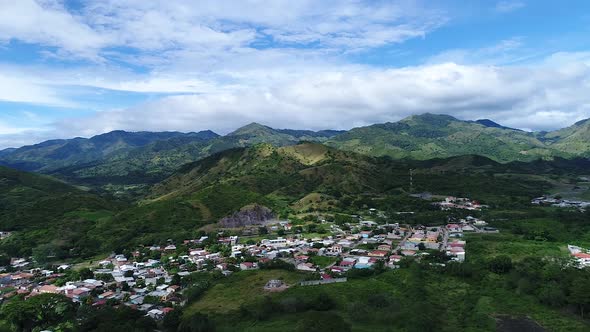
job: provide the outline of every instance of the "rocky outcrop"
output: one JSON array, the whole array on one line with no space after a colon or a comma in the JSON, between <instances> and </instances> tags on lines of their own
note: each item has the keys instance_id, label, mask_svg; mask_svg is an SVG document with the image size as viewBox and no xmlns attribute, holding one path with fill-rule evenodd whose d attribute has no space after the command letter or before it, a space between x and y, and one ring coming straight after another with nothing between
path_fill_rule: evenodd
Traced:
<instances>
[{"instance_id":1,"label":"rocky outcrop","mask_svg":"<svg viewBox=\"0 0 590 332\"><path fill-rule=\"evenodd\" d=\"M219 222L221 227L231 228L242 227L252 225L260 225L264 223L269 220L275 219L275 216L270 209L264 206L258 205L250 205L242 208L238 211L229 216L222 218Z\"/></svg>"}]
</instances>

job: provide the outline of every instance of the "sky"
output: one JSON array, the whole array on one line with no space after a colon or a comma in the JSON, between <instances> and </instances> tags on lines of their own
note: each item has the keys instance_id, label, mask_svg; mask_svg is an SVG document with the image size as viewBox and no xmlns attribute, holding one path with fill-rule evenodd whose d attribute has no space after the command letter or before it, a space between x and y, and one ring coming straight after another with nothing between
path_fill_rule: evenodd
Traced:
<instances>
[{"instance_id":1,"label":"sky","mask_svg":"<svg viewBox=\"0 0 590 332\"><path fill-rule=\"evenodd\" d=\"M553 130L590 117L590 2L585 0L557 1L532 0L462 1L266 0L209 1L151 0L0 0L0 149L25 145L55 138L88 137L113 130L144 131L196 131L209 129L222 134L254 121L278 128L309 129L343 129L396 120L425 112L447 114L466 120L489 118L501 124L526 130Z\"/></svg>"}]
</instances>

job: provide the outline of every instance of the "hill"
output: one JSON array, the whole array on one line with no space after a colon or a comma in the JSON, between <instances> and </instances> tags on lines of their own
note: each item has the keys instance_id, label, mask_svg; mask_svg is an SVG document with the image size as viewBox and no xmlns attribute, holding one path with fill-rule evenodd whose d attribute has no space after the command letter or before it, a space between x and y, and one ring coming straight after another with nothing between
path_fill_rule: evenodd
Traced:
<instances>
[{"instance_id":1,"label":"hill","mask_svg":"<svg viewBox=\"0 0 590 332\"><path fill-rule=\"evenodd\" d=\"M99 186L107 184L136 184L155 183L164 179L178 169L181 165L201 159L212 154L232 148L249 146L260 143L267 143L277 146L293 145L303 140L316 141L324 141L340 132L337 131L323 131L315 132L311 131L277 130L256 123L252 123L224 136L202 138L197 134L189 134L164 140L159 140L138 148L120 151L90 163L55 170L51 174L66 179L71 182L87 185Z\"/></svg>"},{"instance_id":2,"label":"hill","mask_svg":"<svg viewBox=\"0 0 590 332\"><path fill-rule=\"evenodd\" d=\"M543 161L501 164L485 157L473 155L423 161L407 160L395 160L385 157L373 157L337 149L318 143L307 142L301 144L278 147L264 143L246 147L225 150L184 166L163 181L151 186L145 199L129 207L78 189L48 177L2 168L0 199L3 208L0 217L0 227L4 230L16 232L0 249L11 252L47 249L44 245L49 244L51 250L76 257L108 252L112 250L156 243L165 243L168 238L178 241L194 237L203 226L217 223L225 217L250 216L248 210L263 206L270 209L265 218L272 215L282 218L302 218L312 212L332 214L339 213L352 214L369 206L385 211L397 211L419 207L428 209L430 203L408 197L409 191L468 197L499 206L528 205L531 198L549 192L560 178L575 179L577 174L586 174L590 162L586 159ZM409 181L409 169L413 169L413 187Z\"/></svg>"},{"instance_id":3,"label":"hill","mask_svg":"<svg viewBox=\"0 0 590 332\"><path fill-rule=\"evenodd\" d=\"M588 157L590 154L590 119L586 119L578 122L569 127L547 133L541 138L546 141L547 145L556 150L575 155Z\"/></svg>"},{"instance_id":4,"label":"hill","mask_svg":"<svg viewBox=\"0 0 590 332\"><path fill-rule=\"evenodd\" d=\"M389 156L395 158L408 158L421 160L470 154L475 154L487 157L497 161L504 162L519 160L527 161L542 158L548 158L558 155L565 155L547 146L533 134L500 126L492 125L486 121L481 122L462 121L447 115L423 114L409 117L394 123L377 124L365 127L355 128L328 141L328 145L347 150L378 156Z\"/></svg>"},{"instance_id":5,"label":"hill","mask_svg":"<svg viewBox=\"0 0 590 332\"><path fill-rule=\"evenodd\" d=\"M409 197L410 191L474 198L487 203L502 206L523 204L528 206L531 198L547 192L553 187L555 180L549 178L560 168L568 176L582 170L587 162L581 161L573 168L565 158L562 165L548 166L549 162L500 164L488 158L474 155L422 161L372 157L352 152L339 150L317 143L307 142L302 144L279 147L263 143L248 147L225 150L184 166L168 178L150 188L145 199L134 206L98 224L89 231L89 238L100 239L101 251L141 244L165 243L168 238L180 241L192 237L205 225L218 224L221 219L232 216L234 224L240 224L235 218L240 215L253 216L260 205L269 208L274 216L281 218L302 218L311 212L332 214L336 213L355 214L358 210L370 206L385 211L397 211L419 207L429 209L430 203ZM413 188L410 188L409 169L413 170Z\"/></svg>"},{"instance_id":6,"label":"hill","mask_svg":"<svg viewBox=\"0 0 590 332\"><path fill-rule=\"evenodd\" d=\"M63 139L46 141L38 144L14 149L0 155L0 164L10 167L28 171L43 172L47 173L60 168L92 162L122 151L128 151L132 149L145 146L157 141L180 137L188 137L192 139L206 140L219 136L211 131L187 134L176 132L136 132L114 131L109 133L98 135L88 139L84 138Z\"/></svg>"},{"instance_id":7,"label":"hill","mask_svg":"<svg viewBox=\"0 0 590 332\"><path fill-rule=\"evenodd\" d=\"M121 205L91 193L86 192L49 177L15 170L0 166L0 230L14 232L14 235L1 242L0 249L14 255L30 254L32 248L44 249L46 254L61 255L81 255L86 249L90 249L94 244L85 240L83 235L93 226L93 222L116 211ZM75 248L75 252L69 251Z\"/></svg>"}]
</instances>

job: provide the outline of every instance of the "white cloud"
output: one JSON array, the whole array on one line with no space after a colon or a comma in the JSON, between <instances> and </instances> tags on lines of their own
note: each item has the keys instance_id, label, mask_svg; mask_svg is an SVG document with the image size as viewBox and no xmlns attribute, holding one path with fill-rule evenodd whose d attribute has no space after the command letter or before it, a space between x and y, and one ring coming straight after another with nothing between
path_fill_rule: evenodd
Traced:
<instances>
[{"instance_id":1,"label":"white cloud","mask_svg":"<svg viewBox=\"0 0 590 332\"><path fill-rule=\"evenodd\" d=\"M192 3L170 0L143 1L135 0L93 0L85 2L80 10L73 11L57 0L36 1L32 0L9 1L0 0L0 41L19 40L28 43L58 48L44 50L45 54L67 58L72 56L88 58L101 63L117 57L127 58L129 48L137 51L135 58L145 61L156 58L160 61L171 60L160 56L163 51L172 56L178 50L209 53L235 52L236 49L279 42L293 45L332 49L339 51L371 48L423 36L448 20L442 13L417 5L413 2L377 3L366 1L338 1L334 0L318 1L225 1L215 0Z\"/></svg>"},{"instance_id":2,"label":"white cloud","mask_svg":"<svg viewBox=\"0 0 590 332\"><path fill-rule=\"evenodd\" d=\"M15 39L28 43L56 47L65 52L69 56L94 58L97 50L109 44L109 36L95 31L84 23L82 18L75 16L68 12L56 1L37 2L32 0L22 0L16 1L0 0L0 41L8 42Z\"/></svg>"},{"instance_id":3,"label":"white cloud","mask_svg":"<svg viewBox=\"0 0 590 332\"><path fill-rule=\"evenodd\" d=\"M330 128L342 129L379 122L394 121L412 114L427 112L450 114L464 119L488 118L492 114L493 119L503 124L520 128L549 129L568 125L580 119L590 116L590 95L584 93L590 89L590 66L579 65L575 71L569 68L470 66L447 63L397 69L345 68L339 71L308 73L298 78L289 78L270 86L251 88L238 87L232 90L195 95L172 96L127 109L100 112L90 118L59 122L57 127L60 132L80 133L90 135L114 129L141 130L196 130L211 129L224 133L252 121L257 121L276 127L307 128L317 129Z\"/></svg>"},{"instance_id":4,"label":"white cloud","mask_svg":"<svg viewBox=\"0 0 590 332\"><path fill-rule=\"evenodd\" d=\"M347 55L423 37L448 21L447 14L412 1L286 1L201 1L192 4L171 0L87 0L79 10L66 9L59 0L31 1L0 1L0 43L15 40L41 45L50 56L84 58L92 61L70 63L66 66L0 64L0 100L68 107L93 108L76 98L80 93L100 93L93 88L150 94L161 93L173 95L124 109L98 108L94 115L61 120L40 129L0 127L12 136L0 135L0 146L57 137L89 136L114 129L141 130L195 130L210 129L225 133L249 122L256 121L279 127L322 129L327 128L347 128L379 122L394 121L412 114L427 112L451 114L464 119L491 118L503 124L520 128L553 129L590 116L590 57L587 52L554 54L537 63L523 60L539 56L524 46L524 37L510 38L480 49L451 49L432 57L422 66L390 68L351 64ZM503 1L495 8L502 13L523 8L525 3ZM93 104L101 98L89 98Z\"/></svg>"},{"instance_id":5,"label":"white cloud","mask_svg":"<svg viewBox=\"0 0 590 332\"><path fill-rule=\"evenodd\" d=\"M39 84L33 77L25 77L7 74L0 71L0 101L17 102L22 102L34 104L40 104L64 107L71 107L75 105L72 102L59 96L57 92L53 88L44 86L43 84Z\"/></svg>"},{"instance_id":6,"label":"white cloud","mask_svg":"<svg viewBox=\"0 0 590 332\"><path fill-rule=\"evenodd\" d=\"M450 62L473 65L510 65L526 63L532 64L545 55L552 52L547 48L541 51L532 49L526 46L524 37L519 36L501 40L494 44L478 48L464 49L449 49L429 57L425 62L429 64L437 64Z\"/></svg>"},{"instance_id":7,"label":"white cloud","mask_svg":"<svg viewBox=\"0 0 590 332\"><path fill-rule=\"evenodd\" d=\"M525 7L527 5L523 2L521 1L517 1L511 0L513 1L501 1L496 4L495 9L498 12L503 13L507 13L515 11Z\"/></svg>"}]
</instances>

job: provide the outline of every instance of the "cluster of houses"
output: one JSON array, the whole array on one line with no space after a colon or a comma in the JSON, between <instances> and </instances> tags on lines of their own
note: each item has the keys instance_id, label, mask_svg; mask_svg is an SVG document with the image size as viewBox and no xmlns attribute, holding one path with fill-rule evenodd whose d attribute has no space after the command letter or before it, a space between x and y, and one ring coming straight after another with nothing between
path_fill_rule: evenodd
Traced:
<instances>
[{"instance_id":1,"label":"cluster of houses","mask_svg":"<svg viewBox=\"0 0 590 332\"><path fill-rule=\"evenodd\" d=\"M546 206L550 206L562 208L571 208L578 209L584 211L590 206L590 202L578 200L571 200L558 198L547 196L543 196L532 199L531 203L535 205Z\"/></svg>"},{"instance_id":2,"label":"cluster of houses","mask_svg":"<svg viewBox=\"0 0 590 332\"><path fill-rule=\"evenodd\" d=\"M180 285L171 283L174 279L161 265L159 260L150 259L146 261L137 260L140 254L134 253L130 259L122 255L114 255L100 262L96 268L92 271L93 277L81 280L63 282L72 266L67 265L58 266L54 271L35 268L0 274L0 292L2 300L18 295L23 295L25 299L41 294L61 294L69 298L74 302L86 303L95 306L102 306L112 304L122 304L143 311L147 315L155 319L161 319L177 305L183 304L183 297L179 295ZM189 274L189 272L178 272L179 276Z\"/></svg>"},{"instance_id":3,"label":"cluster of houses","mask_svg":"<svg viewBox=\"0 0 590 332\"><path fill-rule=\"evenodd\" d=\"M583 268L584 267L589 267L590 265L590 251L581 247L572 245L568 245L568 249L573 258L577 261L579 267Z\"/></svg>"},{"instance_id":4,"label":"cluster of houses","mask_svg":"<svg viewBox=\"0 0 590 332\"><path fill-rule=\"evenodd\" d=\"M197 239L185 241L177 247L170 239L167 244L141 248L126 254L113 254L93 267L83 280L68 280L70 265L57 266L54 271L30 268L35 265L25 259L11 259L11 273L0 274L0 300L20 294L28 297L46 293L63 294L73 301L98 306L115 304L133 307L156 319L160 319L177 306L184 304L180 279L196 271L218 270L226 276L240 270L256 270L279 260L299 271L317 274L320 278L307 284L319 284L346 281L346 273L352 269L367 269L378 265L382 267L398 268L403 257L428 255L427 250L437 250L445 253L453 260L461 262L465 260L465 241L461 240L463 232L482 232L486 222L475 218L469 217L456 223L439 226L401 226L397 223L385 224L359 219L343 225L331 224L329 233L323 237L316 234L314 238L306 238L300 234L292 233L274 238L270 237L255 242L242 240L237 236L226 236L221 233L213 239L206 236ZM281 291L289 287L278 280L272 280L263 288L268 291ZM284 230L291 227L289 223L277 225ZM472 202L460 201L465 204Z\"/></svg>"},{"instance_id":5,"label":"cluster of houses","mask_svg":"<svg viewBox=\"0 0 590 332\"><path fill-rule=\"evenodd\" d=\"M432 203L440 207L441 210L462 209L475 211L479 211L483 208L487 208L489 206L480 204L478 201L472 200L468 198L461 198L450 196L442 200L444 201Z\"/></svg>"}]
</instances>

